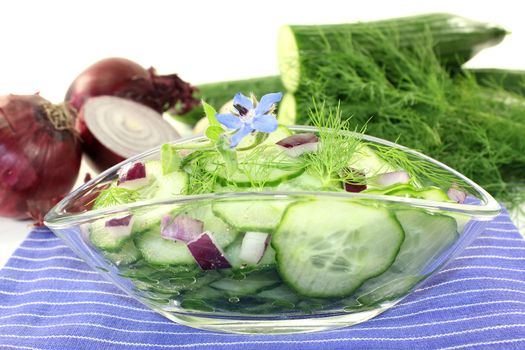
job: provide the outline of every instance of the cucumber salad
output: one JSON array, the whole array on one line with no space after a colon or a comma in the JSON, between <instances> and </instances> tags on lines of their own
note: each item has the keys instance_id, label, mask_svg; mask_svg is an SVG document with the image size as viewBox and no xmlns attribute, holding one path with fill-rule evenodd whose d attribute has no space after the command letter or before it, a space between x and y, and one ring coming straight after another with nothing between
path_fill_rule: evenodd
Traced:
<instances>
[{"instance_id":1,"label":"cucumber salad","mask_svg":"<svg viewBox=\"0 0 525 350\"><path fill-rule=\"evenodd\" d=\"M252 315L283 313L299 314L330 310L349 311L365 309L403 296L417 283L438 267L435 262L458 238L466 220L459 215L434 212L397 201L383 200L392 196L439 202L463 203L469 187L432 163L412 156L402 149L364 140L359 132L349 130L338 110L320 106L311 112L310 118L316 128L293 129L277 124L274 114L281 93L266 94L259 100L238 93L234 98L232 113L219 114L203 101L209 124L205 138L162 145L159 159L133 162L121 167L118 177L99 193L92 206L96 209L148 200L154 205L133 207L126 212L89 224L89 242L150 302L201 312L233 312Z\"/></svg>"}]
</instances>

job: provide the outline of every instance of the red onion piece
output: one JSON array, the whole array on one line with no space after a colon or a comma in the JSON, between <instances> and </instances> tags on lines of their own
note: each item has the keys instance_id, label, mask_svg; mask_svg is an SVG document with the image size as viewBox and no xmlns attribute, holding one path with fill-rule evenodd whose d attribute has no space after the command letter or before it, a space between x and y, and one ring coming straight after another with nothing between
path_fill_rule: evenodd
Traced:
<instances>
[{"instance_id":1,"label":"red onion piece","mask_svg":"<svg viewBox=\"0 0 525 350\"><path fill-rule=\"evenodd\" d=\"M219 246L215 243L210 232L203 232L198 238L191 242L189 242L187 246L200 268L204 270L231 268L231 265L225 257Z\"/></svg>"},{"instance_id":2,"label":"red onion piece","mask_svg":"<svg viewBox=\"0 0 525 350\"><path fill-rule=\"evenodd\" d=\"M176 240L188 243L196 240L203 231L203 221L197 220L185 215L180 215L173 217L169 215L164 215L161 219L161 236L166 239Z\"/></svg>"},{"instance_id":3,"label":"red onion piece","mask_svg":"<svg viewBox=\"0 0 525 350\"><path fill-rule=\"evenodd\" d=\"M75 79L68 89L65 100L79 111L89 98L106 95L126 98L147 106L161 113L175 106L181 107L179 113L184 114L201 102L192 95L196 89L175 74L160 76L156 74L154 68L145 69L138 64L130 60L122 58L108 58L97 62L86 69Z\"/></svg>"},{"instance_id":4,"label":"red onion piece","mask_svg":"<svg viewBox=\"0 0 525 350\"><path fill-rule=\"evenodd\" d=\"M108 233L115 237L126 237L130 235L132 230L134 219L132 215L125 215L127 216L113 218L105 222L105 228Z\"/></svg>"},{"instance_id":5,"label":"red onion piece","mask_svg":"<svg viewBox=\"0 0 525 350\"><path fill-rule=\"evenodd\" d=\"M70 191L76 180L80 168L81 154L80 141L74 131L74 112L65 106L54 105L38 95L10 95L0 97L0 216L9 217L19 219L31 217L41 224L44 216L62 197Z\"/></svg>"},{"instance_id":6,"label":"red onion piece","mask_svg":"<svg viewBox=\"0 0 525 350\"><path fill-rule=\"evenodd\" d=\"M467 196L468 195L464 192L455 187L451 187L447 192L448 197L452 200L460 204L464 203L465 200Z\"/></svg>"},{"instance_id":7,"label":"red onion piece","mask_svg":"<svg viewBox=\"0 0 525 350\"><path fill-rule=\"evenodd\" d=\"M312 152L316 152L318 149L318 138L315 134L309 133L302 133L300 134L296 134L285 138L277 142L276 144L281 147L285 148L285 153L292 157L298 157L305 153Z\"/></svg>"},{"instance_id":8,"label":"red onion piece","mask_svg":"<svg viewBox=\"0 0 525 350\"><path fill-rule=\"evenodd\" d=\"M117 183L118 187L130 189L137 189L143 187L147 185L149 181L146 176L146 168L143 162L136 162L131 164L127 167L123 168L119 171L119 177Z\"/></svg>"},{"instance_id":9,"label":"red onion piece","mask_svg":"<svg viewBox=\"0 0 525 350\"><path fill-rule=\"evenodd\" d=\"M405 171L393 171L395 172L391 172L385 173L380 175L376 181L376 182L379 186L383 186L385 187L396 184L402 184L407 183L410 181L410 177L408 173Z\"/></svg>"},{"instance_id":10,"label":"red onion piece","mask_svg":"<svg viewBox=\"0 0 525 350\"><path fill-rule=\"evenodd\" d=\"M130 157L143 152L161 144L171 141L179 137L178 133L155 111L141 104L121 98L109 96L102 96L89 99L80 111L76 126L83 141L83 148L95 169L102 171Z\"/></svg>"},{"instance_id":11,"label":"red onion piece","mask_svg":"<svg viewBox=\"0 0 525 350\"><path fill-rule=\"evenodd\" d=\"M355 182L354 182L347 180L344 184L344 188L346 192L357 193L363 191L367 189L367 186L365 182L366 178L365 172L351 168L347 168L345 171L350 174L352 174L353 179L358 179L363 181Z\"/></svg>"},{"instance_id":12,"label":"red onion piece","mask_svg":"<svg viewBox=\"0 0 525 350\"><path fill-rule=\"evenodd\" d=\"M239 255L240 259L246 262L251 264L255 264L259 263L263 256L267 248L269 241L270 235L266 233L260 232L246 232L243 239Z\"/></svg>"}]
</instances>

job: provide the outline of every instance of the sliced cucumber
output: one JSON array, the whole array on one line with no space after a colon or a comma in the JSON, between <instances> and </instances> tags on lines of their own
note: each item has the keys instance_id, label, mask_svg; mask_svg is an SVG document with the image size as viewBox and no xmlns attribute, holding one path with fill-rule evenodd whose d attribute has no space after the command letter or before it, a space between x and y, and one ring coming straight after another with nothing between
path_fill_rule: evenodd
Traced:
<instances>
[{"instance_id":1,"label":"sliced cucumber","mask_svg":"<svg viewBox=\"0 0 525 350\"><path fill-rule=\"evenodd\" d=\"M237 147L237 151L247 151L260 144L274 144L279 141L287 137L292 135L291 130L287 127L283 125L279 125L275 132L266 134L267 136L263 141L259 143L258 137L260 137L261 133L254 133L250 134L241 140Z\"/></svg>"},{"instance_id":2,"label":"sliced cucumber","mask_svg":"<svg viewBox=\"0 0 525 350\"><path fill-rule=\"evenodd\" d=\"M154 199L159 200L172 198L178 195L184 194L188 184L188 175L183 171L174 171L168 174L163 175L161 162L156 160L151 160L145 162L147 177L151 176L155 180L150 181L150 185L143 191L147 191L145 195L147 199Z\"/></svg>"},{"instance_id":3,"label":"sliced cucumber","mask_svg":"<svg viewBox=\"0 0 525 350\"><path fill-rule=\"evenodd\" d=\"M456 220L448 216L436 214L430 214L422 210L414 209L396 210L396 217L405 231L405 239L394 262L390 268L382 274L365 282L355 294L359 296L359 300L368 304L403 295L423 277L421 273L425 267L454 242L458 237Z\"/></svg>"},{"instance_id":4,"label":"sliced cucumber","mask_svg":"<svg viewBox=\"0 0 525 350\"><path fill-rule=\"evenodd\" d=\"M269 270L267 271L257 271L250 273L243 279L235 279L230 277L226 277L210 284L210 287L220 290L227 294L228 296L237 297L252 295L263 289L275 286L281 283L281 280L275 270Z\"/></svg>"},{"instance_id":5,"label":"sliced cucumber","mask_svg":"<svg viewBox=\"0 0 525 350\"><path fill-rule=\"evenodd\" d=\"M167 240L160 236L160 226L153 226L135 238L135 243L146 261L154 265L192 265L196 262L185 244L179 241Z\"/></svg>"},{"instance_id":6,"label":"sliced cucumber","mask_svg":"<svg viewBox=\"0 0 525 350\"><path fill-rule=\"evenodd\" d=\"M132 234L128 235L123 235L115 234L110 230L105 227L106 221L99 220L93 223L89 226L90 234L89 233L90 240L96 247L102 250L110 252L115 252L119 250L123 247L125 243L131 239ZM136 224L136 220L133 226L134 228Z\"/></svg>"},{"instance_id":7,"label":"sliced cucumber","mask_svg":"<svg viewBox=\"0 0 525 350\"><path fill-rule=\"evenodd\" d=\"M350 201L326 200L315 200L291 204L287 209L280 224L272 237L272 245L276 251L278 271L285 282L293 289L302 295L316 297L337 297L349 295L366 280L384 272L393 262L404 238L403 230L396 219L386 208L367 206Z\"/></svg>"},{"instance_id":8,"label":"sliced cucumber","mask_svg":"<svg viewBox=\"0 0 525 350\"><path fill-rule=\"evenodd\" d=\"M128 265L137 261L141 258L141 253L136 247L133 241L132 240L125 242L121 249L115 252L110 252L108 251L104 252L104 256L105 256L114 263L118 266L124 265Z\"/></svg>"},{"instance_id":9,"label":"sliced cucumber","mask_svg":"<svg viewBox=\"0 0 525 350\"><path fill-rule=\"evenodd\" d=\"M258 298L270 301L282 301L291 303L295 303L299 300L299 296L295 292L285 285L283 284L271 289L267 289L260 292L257 295Z\"/></svg>"},{"instance_id":10,"label":"sliced cucumber","mask_svg":"<svg viewBox=\"0 0 525 350\"><path fill-rule=\"evenodd\" d=\"M372 148L362 143L355 152L348 166L353 169L355 169L363 172L366 177L371 177L375 175L393 171L395 170L390 164L380 157L377 154Z\"/></svg>"},{"instance_id":11,"label":"sliced cucumber","mask_svg":"<svg viewBox=\"0 0 525 350\"><path fill-rule=\"evenodd\" d=\"M217 201L212 205L213 211L216 215L235 228L240 231L272 232L280 221L283 213L290 201L283 200L265 199L252 200L245 200Z\"/></svg>"},{"instance_id":12,"label":"sliced cucumber","mask_svg":"<svg viewBox=\"0 0 525 350\"><path fill-rule=\"evenodd\" d=\"M248 264L240 259L240 252L244 235L239 235L239 237L226 249L225 254L226 258L234 269L245 269L248 267L257 266L257 268L271 268L275 266L275 253L274 249L270 246L267 247L265 252L258 264L254 265Z\"/></svg>"},{"instance_id":13,"label":"sliced cucumber","mask_svg":"<svg viewBox=\"0 0 525 350\"><path fill-rule=\"evenodd\" d=\"M430 200L442 202L450 202L450 199L445 191L437 187L431 186L420 188L416 188L409 184L396 184L383 188L378 188L368 189L362 192L363 193L386 195L415 198L422 199Z\"/></svg>"},{"instance_id":14,"label":"sliced cucumber","mask_svg":"<svg viewBox=\"0 0 525 350\"><path fill-rule=\"evenodd\" d=\"M222 159L218 157L213 162L209 162L206 166L206 171L216 174L224 183L232 183L237 186L246 187L274 186L285 180L291 179L301 174L304 170L304 165L302 161L288 156L283 151L273 144L269 144L265 146L258 147L250 151L238 152L238 169L232 174L227 174L226 168Z\"/></svg>"}]
</instances>

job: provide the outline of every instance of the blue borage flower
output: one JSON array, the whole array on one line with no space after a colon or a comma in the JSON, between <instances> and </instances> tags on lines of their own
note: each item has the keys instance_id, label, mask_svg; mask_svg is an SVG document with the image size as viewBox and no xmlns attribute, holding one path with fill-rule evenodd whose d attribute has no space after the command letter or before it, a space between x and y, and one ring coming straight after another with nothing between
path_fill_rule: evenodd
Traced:
<instances>
[{"instance_id":1,"label":"blue borage flower","mask_svg":"<svg viewBox=\"0 0 525 350\"><path fill-rule=\"evenodd\" d=\"M258 103L255 99L250 99L239 92L235 95L233 100L234 110L232 113L220 114L215 115L216 119L223 125L230 129L238 130L232 137L230 147L236 147L243 138L255 130L268 133L275 131L279 125L273 112L275 108L275 104L281 100L282 96L282 92L265 94Z\"/></svg>"}]
</instances>

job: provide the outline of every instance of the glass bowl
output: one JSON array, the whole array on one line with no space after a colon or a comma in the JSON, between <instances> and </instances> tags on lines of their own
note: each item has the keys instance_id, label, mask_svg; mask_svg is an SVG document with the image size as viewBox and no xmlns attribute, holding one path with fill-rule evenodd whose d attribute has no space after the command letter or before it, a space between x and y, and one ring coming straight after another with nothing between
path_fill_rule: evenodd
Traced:
<instances>
[{"instance_id":1,"label":"glass bowl","mask_svg":"<svg viewBox=\"0 0 525 350\"><path fill-rule=\"evenodd\" d=\"M118 177L119 170L136 162L160 158L160 148L156 148L118 164L72 192L46 215L45 224L91 266L129 295L173 321L196 328L225 332L270 334L320 331L362 323L390 308L461 252L484 228L485 224L500 212L500 206L484 189L456 171L425 155L390 142L369 136L349 133L347 137L357 137L368 143L399 150L410 159L437 169L468 188L469 196L463 204L426 199L370 193L291 191L283 187L268 191L217 193L193 195L178 195L158 200L142 201L90 211L93 200ZM163 214L198 212L206 230L220 233L219 251L234 267L202 270L188 254L189 246L160 238L160 221ZM133 214L134 225L141 225L137 233L115 249L99 249L100 244L94 244L95 227L103 227L109 220ZM250 231L253 237L272 239L259 263L239 263L238 253ZM206 141L204 137L198 136L175 141L171 145L194 145ZM319 132L313 127L295 126L289 128L294 132Z\"/></svg>"}]
</instances>

